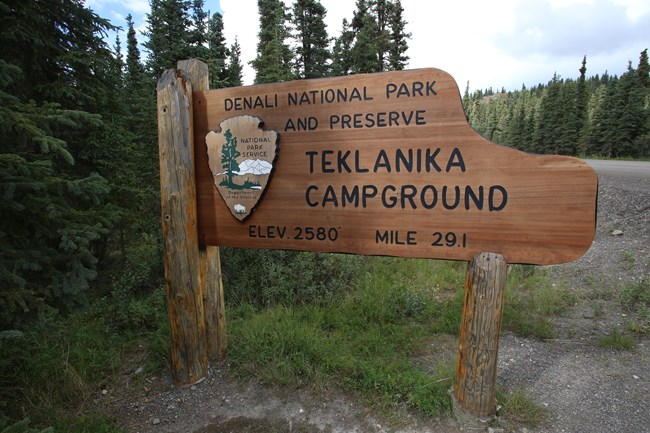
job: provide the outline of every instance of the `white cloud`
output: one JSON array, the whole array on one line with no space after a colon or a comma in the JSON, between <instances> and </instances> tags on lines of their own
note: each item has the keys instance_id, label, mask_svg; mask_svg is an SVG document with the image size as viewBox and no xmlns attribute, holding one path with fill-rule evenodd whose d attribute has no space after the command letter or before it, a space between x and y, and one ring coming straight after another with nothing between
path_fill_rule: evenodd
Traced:
<instances>
[{"instance_id":1,"label":"white cloud","mask_svg":"<svg viewBox=\"0 0 650 433\"><path fill-rule=\"evenodd\" d=\"M623 6L626 10L626 13L629 19L635 22L645 15L650 14L650 3L646 0L612 0L615 4Z\"/></svg>"},{"instance_id":2,"label":"white cloud","mask_svg":"<svg viewBox=\"0 0 650 433\"><path fill-rule=\"evenodd\" d=\"M650 2L644 2L649 7L642 9L631 0L614 2L603 0L512 0L491 2L464 0L442 4L412 0L403 0L408 28L414 35L409 43L410 67L438 67L447 71L454 77L462 90L469 79L472 89L491 87L513 89L519 88L522 83L532 86L549 81L555 72L567 78L577 77L582 55L587 55L589 74L601 74L609 69L610 73L622 73L626 68L628 59L635 61L650 39Z\"/></svg>"},{"instance_id":3,"label":"white cloud","mask_svg":"<svg viewBox=\"0 0 650 433\"><path fill-rule=\"evenodd\" d=\"M634 23L628 18L625 8L606 1L597 1L590 4L580 3L567 4L555 8L545 2L537 0L518 5L516 25L512 32L502 34L494 41L506 51L518 56L526 56L532 54L545 54L551 56L580 56L587 53L594 55L614 52L627 46L631 43L647 41L650 27L650 14L640 18Z\"/></svg>"},{"instance_id":4,"label":"white cloud","mask_svg":"<svg viewBox=\"0 0 650 433\"><path fill-rule=\"evenodd\" d=\"M121 23L125 22L125 16L120 12L111 9L110 13L111 17L110 18L113 23L117 25L117 23Z\"/></svg>"}]
</instances>

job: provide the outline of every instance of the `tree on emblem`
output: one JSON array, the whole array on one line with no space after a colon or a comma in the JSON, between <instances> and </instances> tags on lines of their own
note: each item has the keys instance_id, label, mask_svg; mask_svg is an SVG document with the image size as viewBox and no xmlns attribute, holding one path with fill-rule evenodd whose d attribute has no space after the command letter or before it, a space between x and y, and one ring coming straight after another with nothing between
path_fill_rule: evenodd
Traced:
<instances>
[{"instance_id":1,"label":"tree on emblem","mask_svg":"<svg viewBox=\"0 0 650 433\"><path fill-rule=\"evenodd\" d=\"M229 128L224 134L226 142L222 147L222 156L221 158L222 168L226 170L227 180L222 181L221 185L232 188L237 186L233 183L233 175L239 172L240 168L238 162L235 160L241 155L237 148L237 141L236 137L233 137Z\"/></svg>"}]
</instances>

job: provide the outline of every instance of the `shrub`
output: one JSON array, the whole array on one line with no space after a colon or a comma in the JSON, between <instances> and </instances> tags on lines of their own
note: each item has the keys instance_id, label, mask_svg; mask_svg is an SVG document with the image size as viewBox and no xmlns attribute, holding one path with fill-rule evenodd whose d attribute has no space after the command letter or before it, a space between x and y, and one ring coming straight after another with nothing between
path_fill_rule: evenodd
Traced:
<instances>
[{"instance_id":1,"label":"shrub","mask_svg":"<svg viewBox=\"0 0 650 433\"><path fill-rule=\"evenodd\" d=\"M113 270L113 277L110 293L94 305L98 315L105 318L107 326L115 330L134 330L138 332L156 330L161 322L166 319L165 297L161 279L162 273L160 251L159 245L152 236L143 236L142 238L129 244L126 249L124 262L120 269Z\"/></svg>"},{"instance_id":2,"label":"shrub","mask_svg":"<svg viewBox=\"0 0 650 433\"><path fill-rule=\"evenodd\" d=\"M54 428L50 427L43 429L36 428L30 427L31 421L27 418L20 421L14 423L10 425L4 423L0 419L0 432L3 433L54 433Z\"/></svg>"},{"instance_id":3,"label":"shrub","mask_svg":"<svg viewBox=\"0 0 650 433\"><path fill-rule=\"evenodd\" d=\"M363 259L357 256L323 253L310 253L287 251L268 251L245 249L223 248L222 253L222 269L226 302L231 305L249 304L257 307L275 305L301 305L309 303L323 304L331 301L348 290L351 280L357 272Z\"/></svg>"}]
</instances>

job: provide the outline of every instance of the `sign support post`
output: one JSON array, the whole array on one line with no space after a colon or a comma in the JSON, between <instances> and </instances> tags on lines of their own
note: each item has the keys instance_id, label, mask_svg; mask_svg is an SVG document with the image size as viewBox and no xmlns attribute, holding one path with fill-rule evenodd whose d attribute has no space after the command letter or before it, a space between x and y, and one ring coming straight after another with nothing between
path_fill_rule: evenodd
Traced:
<instances>
[{"instance_id":1,"label":"sign support post","mask_svg":"<svg viewBox=\"0 0 650 433\"><path fill-rule=\"evenodd\" d=\"M160 160L161 200L165 279L167 294L171 341L172 376L177 385L190 385L201 382L208 376L208 359L223 357L226 345L221 276L217 247L199 248L196 197L193 114L193 83L201 90L207 90L208 82L207 65L195 60L179 62L179 66L187 69L167 69L157 83L158 136Z\"/></svg>"},{"instance_id":2,"label":"sign support post","mask_svg":"<svg viewBox=\"0 0 650 433\"><path fill-rule=\"evenodd\" d=\"M199 244L200 281L201 292L204 306L206 329L206 339L209 360L223 360L227 350L227 337L225 323L225 309L219 247L215 246L207 246ZM190 59L177 62L177 69L181 70L186 72L192 84L192 91L205 91L209 89L209 72L207 64L197 59Z\"/></svg>"},{"instance_id":3,"label":"sign support post","mask_svg":"<svg viewBox=\"0 0 650 433\"><path fill-rule=\"evenodd\" d=\"M500 328L503 310L507 271L507 263L502 255L491 253L478 253L468 265L467 272L459 341L457 375L452 397L454 414L463 425L468 426L484 427L495 418L496 410L496 375Z\"/></svg>"}]
</instances>

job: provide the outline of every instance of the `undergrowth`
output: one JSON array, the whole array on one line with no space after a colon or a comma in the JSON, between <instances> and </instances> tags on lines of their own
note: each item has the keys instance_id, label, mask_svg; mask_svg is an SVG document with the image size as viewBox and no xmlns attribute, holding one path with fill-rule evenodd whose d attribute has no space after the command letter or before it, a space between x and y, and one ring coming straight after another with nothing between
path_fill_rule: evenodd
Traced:
<instances>
[{"instance_id":1,"label":"undergrowth","mask_svg":"<svg viewBox=\"0 0 650 433\"><path fill-rule=\"evenodd\" d=\"M323 305L284 306L280 305L258 310L249 305L236 308L231 312L229 362L238 374L255 375L268 382L283 384L307 385L326 388L339 386L355 391L376 403L403 404L434 416L449 410L448 391L450 382L417 366L411 359L410 355L430 332L456 332L461 318L452 311L458 308L441 308L440 304L450 302L442 299L458 287L460 275L447 267L427 261L374 258L369 260L347 295L338 301Z\"/></svg>"},{"instance_id":2,"label":"undergrowth","mask_svg":"<svg viewBox=\"0 0 650 433\"><path fill-rule=\"evenodd\" d=\"M249 275L241 269L251 257L237 251L224 264L228 307L229 361L235 374L256 377L268 383L343 389L356 393L378 408L406 407L434 416L447 413L451 407L447 391L453 384L455 360L430 361L425 367L415 360L434 334L457 335L460 327L466 263L326 254L316 255L280 255L283 265L272 271L270 280L264 282L261 275ZM0 429L19 427L26 433L54 425L56 432L120 432L112 419L94 412L92 403L101 387L110 382L130 347L141 344L148 348L146 369L153 371L167 368L169 356L169 336L163 287L148 291L135 290L152 282L151 263L140 266L148 253L147 248L132 253L134 262L86 310L66 316L57 314L42 318L27 329L0 332ZM535 268L514 266L509 273L503 324L503 328L523 335L548 339L552 334L551 318L574 301L566 290L550 284L548 274ZM273 267L273 256L267 256L265 267ZM257 284L271 285L263 290L254 291ZM643 295L629 292L630 300ZM20 421L32 417L31 425ZM304 266L318 268L302 272Z\"/></svg>"},{"instance_id":3,"label":"undergrowth","mask_svg":"<svg viewBox=\"0 0 650 433\"><path fill-rule=\"evenodd\" d=\"M379 406L398 405L414 408L426 414L435 415L448 412L450 407L447 391L452 385L453 369L444 363L425 370L413 361L413 355L432 334L440 333L458 335L460 326L466 263L375 257L366 259L355 281L338 299L327 303L300 305L276 304L263 308L245 303L230 310L229 323L230 336L229 361L236 374L256 376L265 382L327 388L340 386L356 392ZM568 292L549 283L548 273L529 267L514 267L509 277L504 323L507 329L529 336L549 338L553 335L549 315L558 314L573 301Z\"/></svg>"},{"instance_id":4,"label":"undergrowth","mask_svg":"<svg viewBox=\"0 0 650 433\"><path fill-rule=\"evenodd\" d=\"M9 431L23 432L40 431L45 426L53 426L56 432L73 432L78 433L93 432L112 433L119 432L107 416L94 412L92 402L101 386L109 379L121 363L123 350L129 339L107 330L103 321L89 313L78 313L64 318L53 316L41 320L30 329L11 339L0 339L0 356L2 360L0 399L3 403L0 412L0 424ZM33 423L19 420L30 416Z\"/></svg>"},{"instance_id":5,"label":"undergrowth","mask_svg":"<svg viewBox=\"0 0 650 433\"><path fill-rule=\"evenodd\" d=\"M159 261L156 244L144 239L139 243L135 243L127 249L121 273L103 286L99 284L87 308L72 313L64 314L53 309L16 329L0 332L0 431L23 432L40 431L50 425L58 433L114 433L121 432L107 415L98 412L93 403L102 387L110 383L122 363L125 349L142 343L150 348L148 369L153 370L166 366L169 349L165 297L156 272Z\"/></svg>"}]
</instances>

